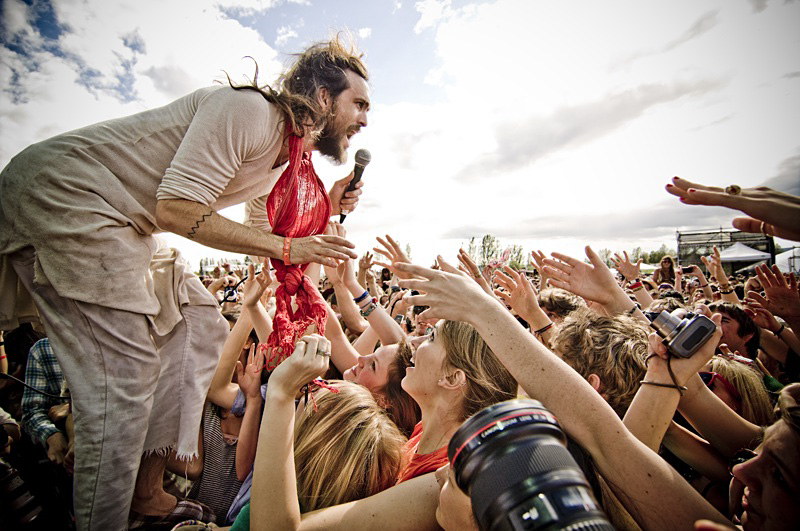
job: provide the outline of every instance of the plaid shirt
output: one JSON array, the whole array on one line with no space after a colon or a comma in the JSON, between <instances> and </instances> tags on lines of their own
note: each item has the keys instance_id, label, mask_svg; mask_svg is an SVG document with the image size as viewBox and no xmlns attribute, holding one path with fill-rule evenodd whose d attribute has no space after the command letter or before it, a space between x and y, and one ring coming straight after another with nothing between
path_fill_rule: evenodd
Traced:
<instances>
[{"instance_id":1,"label":"plaid shirt","mask_svg":"<svg viewBox=\"0 0 800 531\"><path fill-rule=\"evenodd\" d=\"M52 350L49 340L45 338L36 342L29 352L25 377L26 383L39 390L59 396L61 393L64 380L62 370ZM38 441L45 446L47 438L60 430L49 420L48 413L51 406L63 403L63 401L45 396L30 390L26 387L23 392L22 403L22 425L34 441Z\"/></svg>"}]
</instances>

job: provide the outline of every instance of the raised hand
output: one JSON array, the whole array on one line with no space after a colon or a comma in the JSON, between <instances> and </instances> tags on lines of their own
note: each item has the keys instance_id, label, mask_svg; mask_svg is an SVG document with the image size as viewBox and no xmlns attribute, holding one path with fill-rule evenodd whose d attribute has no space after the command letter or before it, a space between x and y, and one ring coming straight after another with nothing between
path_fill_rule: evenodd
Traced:
<instances>
[{"instance_id":1,"label":"raised hand","mask_svg":"<svg viewBox=\"0 0 800 531\"><path fill-rule=\"evenodd\" d=\"M357 277L359 284L363 286L366 285L367 279L367 275L371 268L373 263L373 254L368 251L359 259L359 263Z\"/></svg>"},{"instance_id":2,"label":"raised hand","mask_svg":"<svg viewBox=\"0 0 800 531\"><path fill-rule=\"evenodd\" d=\"M463 248L460 248L457 256L459 263L458 269L468 275L487 293L491 294L492 292L489 284L477 265Z\"/></svg>"},{"instance_id":3,"label":"raised hand","mask_svg":"<svg viewBox=\"0 0 800 531\"><path fill-rule=\"evenodd\" d=\"M750 296L744 299L745 308L745 312L752 318L756 325L763 329L774 331L779 329L781 325L770 311L765 308L753 298ZM749 294L756 293L751 291Z\"/></svg>"},{"instance_id":4,"label":"raised hand","mask_svg":"<svg viewBox=\"0 0 800 531\"><path fill-rule=\"evenodd\" d=\"M424 293L414 296L406 294L403 300L410 305L430 306L419 317L429 322L435 319L447 319L471 322L475 316L480 301L493 304L500 304L496 299L485 292L467 275L459 271L440 256L437 258L441 271L405 263L397 263L397 269L409 278L400 281L400 285L405 288L414 289Z\"/></svg>"},{"instance_id":5,"label":"raised hand","mask_svg":"<svg viewBox=\"0 0 800 531\"><path fill-rule=\"evenodd\" d=\"M263 265L261 270L256 276L254 264L248 264L248 275L243 285L243 295L242 302L243 306L254 307L261 300L268 291L270 292L266 299L271 296L271 291L268 287L272 280L268 265Z\"/></svg>"},{"instance_id":6,"label":"raised hand","mask_svg":"<svg viewBox=\"0 0 800 531\"><path fill-rule=\"evenodd\" d=\"M616 252L613 257L610 258L615 267L625 278L629 282L640 277L641 275L640 268L642 261L641 257L634 265L631 261L628 256L626 251L623 251L624 259Z\"/></svg>"},{"instance_id":7,"label":"raised hand","mask_svg":"<svg viewBox=\"0 0 800 531\"><path fill-rule=\"evenodd\" d=\"M708 270L710 275L715 277L718 283L724 284L728 284L727 276L722 265L721 256L718 248L714 245L712 255L707 256L701 256L701 260Z\"/></svg>"},{"instance_id":8,"label":"raised hand","mask_svg":"<svg viewBox=\"0 0 800 531\"><path fill-rule=\"evenodd\" d=\"M773 265L771 269L765 265L759 265L756 269L759 280L764 290L765 297L754 291L747 292L748 297L773 314L793 323L800 321L800 293L796 276L792 272L788 282L777 266Z\"/></svg>"},{"instance_id":9,"label":"raised hand","mask_svg":"<svg viewBox=\"0 0 800 531\"><path fill-rule=\"evenodd\" d=\"M616 282L612 273L590 246L586 246L585 251L591 263L587 264L574 258L558 253L551 254L555 259L548 258L544 260L544 268L550 279L550 283L555 287L562 288L586 299L595 301L605 306L613 302L615 291L621 289Z\"/></svg>"},{"instance_id":10,"label":"raised hand","mask_svg":"<svg viewBox=\"0 0 800 531\"><path fill-rule=\"evenodd\" d=\"M514 310L517 314L530 323L533 319L541 310L539 306L536 291L532 284L525 276L518 273L509 266L505 266L503 271L495 270L494 279L504 290L495 289L493 293Z\"/></svg>"},{"instance_id":11,"label":"raised hand","mask_svg":"<svg viewBox=\"0 0 800 531\"><path fill-rule=\"evenodd\" d=\"M388 259L388 263L384 262L373 262L377 265L386 267L394 274L403 279L413 278L406 273L399 271L395 265L399 263L406 263L410 264L411 260L401 248L398 243L387 234L385 240L380 237L376 237L382 247L376 247L372 250Z\"/></svg>"},{"instance_id":12,"label":"raised hand","mask_svg":"<svg viewBox=\"0 0 800 531\"><path fill-rule=\"evenodd\" d=\"M331 353L330 343L325 337L315 334L299 338L292 354L273 371L270 377L269 388L271 392L280 392L286 396L294 397L301 387L327 371Z\"/></svg>"},{"instance_id":13,"label":"raised hand","mask_svg":"<svg viewBox=\"0 0 800 531\"><path fill-rule=\"evenodd\" d=\"M679 177L674 177L671 184L666 185L667 192L678 197L684 203L690 205L706 205L721 206L741 211L751 217L741 217L733 219L733 226L742 231L756 233L761 232L765 234L800 241L800 197L775 191L766 187L750 188L744 189L732 186L727 190L719 187L706 186L688 181Z\"/></svg>"},{"instance_id":14,"label":"raised hand","mask_svg":"<svg viewBox=\"0 0 800 531\"><path fill-rule=\"evenodd\" d=\"M695 354L688 358L672 357L668 368L667 361L670 355L662 337L655 333L649 334L648 339L649 355L647 365L648 381L650 376L657 375L659 383L672 383L669 373L670 367L675 377L675 383L681 386L685 385L689 378L701 370L713 356L722 335L721 322L721 314L710 317L716 326L715 332L700 348Z\"/></svg>"},{"instance_id":15,"label":"raised hand","mask_svg":"<svg viewBox=\"0 0 800 531\"><path fill-rule=\"evenodd\" d=\"M256 398L261 399L261 373L265 363L265 348L256 348L256 345L251 345L247 359L247 364L244 368L240 360L236 362L237 379L239 387L244 395L247 399Z\"/></svg>"}]
</instances>

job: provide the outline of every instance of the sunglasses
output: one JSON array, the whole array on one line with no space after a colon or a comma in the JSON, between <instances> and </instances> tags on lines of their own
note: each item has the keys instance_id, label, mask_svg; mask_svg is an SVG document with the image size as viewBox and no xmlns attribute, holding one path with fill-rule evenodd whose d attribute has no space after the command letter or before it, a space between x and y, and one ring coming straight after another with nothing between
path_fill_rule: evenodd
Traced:
<instances>
[{"instance_id":1,"label":"sunglasses","mask_svg":"<svg viewBox=\"0 0 800 531\"><path fill-rule=\"evenodd\" d=\"M733 455L729 461L728 466L728 470L731 476L733 476L733 468L736 466L748 461L753 458L757 456L758 454L752 450L745 448L739 450Z\"/></svg>"},{"instance_id":2,"label":"sunglasses","mask_svg":"<svg viewBox=\"0 0 800 531\"><path fill-rule=\"evenodd\" d=\"M741 396L737 389L725 378L717 372L706 372L698 372L702 380L707 387L712 388L715 382L719 382L736 400L741 401Z\"/></svg>"}]
</instances>

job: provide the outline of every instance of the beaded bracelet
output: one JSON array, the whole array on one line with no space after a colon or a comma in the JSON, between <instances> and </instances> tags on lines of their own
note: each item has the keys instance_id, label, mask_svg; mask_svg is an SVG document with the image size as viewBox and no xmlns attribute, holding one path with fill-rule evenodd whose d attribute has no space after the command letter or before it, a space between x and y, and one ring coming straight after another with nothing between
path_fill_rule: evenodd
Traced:
<instances>
[{"instance_id":1,"label":"beaded bracelet","mask_svg":"<svg viewBox=\"0 0 800 531\"><path fill-rule=\"evenodd\" d=\"M720 289L719 293L723 295L728 294L730 294L734 292L734 289L732 288L726 290Z\"/></svg>"},{"instance_id":2,"label":"beaded bracelet","mask_svg":"<svg viewBox=\"0 0 800 531\"><path fill-rule=\"evenodd\" d=\"M361 308L360 313L362 317L366 318L377 308L377 304L373 303L371 303L366 309L362 309Z\"/></svg>"},{"instance_id":3,"label":"beaded bracelet","mask_svg":"<svg viewBox=\"0 0 800 531\"><path fill-rule=\"evenodd\" d=\"M359 307L363 309L364 308L370 304L377 304L377 298L373 297L371 299L367 299L365 303L363 304L359 304Z\"/></svg>"}]
</instances>

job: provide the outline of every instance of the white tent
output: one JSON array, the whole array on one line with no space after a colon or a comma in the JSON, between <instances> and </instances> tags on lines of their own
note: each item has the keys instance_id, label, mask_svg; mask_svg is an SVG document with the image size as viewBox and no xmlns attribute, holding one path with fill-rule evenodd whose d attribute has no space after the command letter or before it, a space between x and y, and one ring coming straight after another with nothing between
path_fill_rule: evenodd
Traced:
<instances>
[{"instance_id":1,"label":"white tent","mask_svg":"<svg viewBox=\"0 0 800 531\"><path fill-rule=\"evenodd\" d=\"M775 256L775 262L781 272L800 272L800 247L796 247Z\"/></svg>"},{"instance_id":2,"label":"white tent","mask_svg":"<svg viewBox=\"0 0 800 531\"><path fill-rule=\"evenodd\" d=\"M749 262L770 259L770 254L749 247L739 242L737 242L720 252L720 257L723 262Z\"/></svg>"}]
</instances>

